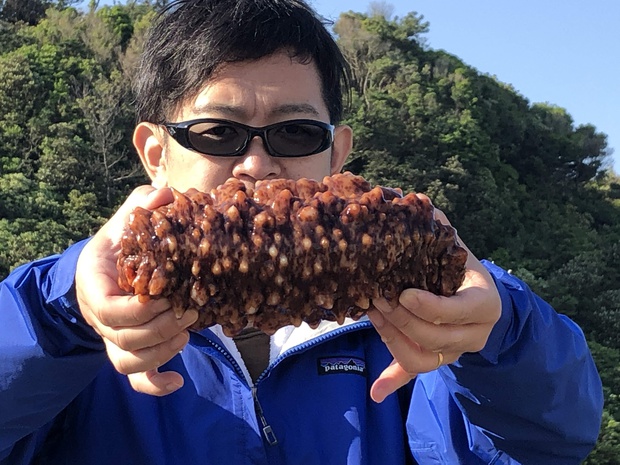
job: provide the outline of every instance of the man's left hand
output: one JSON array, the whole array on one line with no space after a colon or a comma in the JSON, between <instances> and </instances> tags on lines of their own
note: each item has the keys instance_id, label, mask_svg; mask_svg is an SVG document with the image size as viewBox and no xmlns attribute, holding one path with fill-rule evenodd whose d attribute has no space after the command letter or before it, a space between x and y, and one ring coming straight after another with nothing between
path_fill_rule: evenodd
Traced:
<instances>
[{"instance_id":1,"label":"man's left hand","mask_svg":"<svg viewBox=\"0 0 620 465\"><path fill-rule=\"evenodd\" d=\"M429 292L417 289L406 289L400 294L398 304L394 309L384 298L374 300L368 316L395 359L383 372L371 387L371 397L377 402L382 402L387 396L406 384L418 374L431 371L457 360L465 352L477 352L483 349L494 326L501 314L501 302L498 291L492 278L488 272L468 249L465 280L454 296L448 297L439 296ZM443 213L437 211L436 216L442 223L449 224Z\"/></svg>"}]
</instances>

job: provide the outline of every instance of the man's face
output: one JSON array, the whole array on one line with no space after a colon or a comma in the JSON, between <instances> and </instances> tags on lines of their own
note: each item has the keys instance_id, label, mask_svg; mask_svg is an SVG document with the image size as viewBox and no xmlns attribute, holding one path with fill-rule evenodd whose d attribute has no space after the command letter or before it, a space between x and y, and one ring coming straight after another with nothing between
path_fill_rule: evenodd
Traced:
<instances>
[{"instance_id":1,"label":"man's face","mask_svg":"<svg viewBox=\"0 0 620 465\"><path fill-rule=\"evenodd\" d=\"M303 64L282 52L256 61L235 63L222 66L213 76L195 98L187 102L170 122L180 122L200 118L219 118L258 127L293 119L310 119L330 123L329 114L322 97L320 79L314 63ZM164 132L162 127L148 123L140 123L134 135L134 142L144 164L156 187L173 187L182 192L192 187L206 192L232 177L238 178L251 188L257 180L276 178L298 179L303 177L321 180L324 176L340 171L351 148L351 129L346 126L338 126L335 131L333 147L317 154L294 158L273 157L268 154L260 137L252 139L244 155L220 157L205 155L184 148Z\"/></svg>"}]
</instances>

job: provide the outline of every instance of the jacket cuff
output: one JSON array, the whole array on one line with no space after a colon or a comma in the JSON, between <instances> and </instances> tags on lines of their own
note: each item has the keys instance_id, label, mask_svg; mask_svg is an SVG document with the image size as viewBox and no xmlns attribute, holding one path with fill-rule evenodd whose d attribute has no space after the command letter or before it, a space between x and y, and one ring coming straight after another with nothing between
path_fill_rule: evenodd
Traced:
<instances>
[{"instance_id":1,"label":"jacket cuff","mask_svg":"<svg viewBox=\"0 0 620 465\"><path fill-rule=\"evenodd\" d=\"M75 285L75 279L77 262L84 247L91 238L81 241L71 246L64 251L50 270L51 285L46 299L46 303L51 306L69 323L73 326L74 331L79 331L84 342L89 341L93 344L93 348L101 349L102 342L101 338L91 326L86 322L81 313L77 299Z\"/></svg>"},{"instance_id":2,"label":"jacket cuff","mask_svg":"<svg viewBox=\"0 0 620 465\"><path fill-rule=\"evenodd\" d=\"M513 325L515 317L515 310L512 299L510 295L510 291L524 291L523 287L519 281L513 276L498 266L486 260L481 260L482 263L491 275L499 293L501 300L501 314L499 319L494 326L484 348L475 354L464 354L464 357L480 356L488 362L492 364L497 364L501 353L507 350L506 343L511 339L507 337Z\"/></svg>"}]
</instances>

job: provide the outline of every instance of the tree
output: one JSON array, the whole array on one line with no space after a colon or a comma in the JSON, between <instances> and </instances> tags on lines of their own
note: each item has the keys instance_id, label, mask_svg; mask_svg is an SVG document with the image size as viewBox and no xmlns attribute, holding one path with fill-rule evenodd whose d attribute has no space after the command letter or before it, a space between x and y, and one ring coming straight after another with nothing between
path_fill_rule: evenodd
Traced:
<instances>
[{"instance_id":1,"label":"tree","mask_svg":"<svg viewBox=\"0 0 620 465\"><path fill-rule=\"evenodd\" d=\"M11 23L24 22L30 25L36 25L45 15L46 9L51 6L51 2L43 0L0 0L0 19Z\"/></svg>"},{"instance_id":2,"label":"tree","mask_svg":"<svg viewBox=\"0 0 620 465\"><path fill-rule=\"evenodd\" d=\"M105 205L112 207L116 196L116 184L142 175L141 167L137 161L133 163L129 162L125 127L129 127L129 120L124 128L118 124L127 114L123 102L127 101L128 91L124 78L119 71L115 71L106 77L100 76L84 82L78 104L84 115L88 131L92 139L92 150L97 156L93 166L99 175L99 179L97 183L105 194Z\"/></svg>"},{"instance_id":3,"label":"tree","mask_svg":"<svg viewBox=\"0 0 620 465\"><path fill-rule=\"evenodd\" d=\"M121 9L110 16L85 13L66 7L72 2L64 2L61 9L48 9L48 15L33 25L3 23L2 33L9 37L10 47L0 50L0 150L0 235L3 241L0 257L0 276L4 276L17 264L62 250L75 241L92 234L127 192L139 162L128 156L132 123L128 80L120 70L122 34L118 35L115 28L124 21L130 21L130 26L150 9L132 8L132 15ZM95 36L108 40L94 41Z\"/></svg>"}]
</instances>

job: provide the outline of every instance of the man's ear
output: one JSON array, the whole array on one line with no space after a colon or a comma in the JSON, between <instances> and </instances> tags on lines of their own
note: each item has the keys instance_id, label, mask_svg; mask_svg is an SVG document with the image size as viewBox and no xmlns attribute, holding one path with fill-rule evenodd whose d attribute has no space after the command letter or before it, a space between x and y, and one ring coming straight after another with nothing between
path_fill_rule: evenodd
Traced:
<instances>
[{"instance_id":1,"label":"man's ear","mask_svg":"<svg viewBox=\"0 0 620 465\"><path fill-rule=\"evenodd\" d=\"M334 132L334 140L332 149L331 166L331 174L339 173L342 169L352 149L353 140L352 129L346 125L339 125Z\"/></svg>"},{"instance_id":2,"label":"man's ear","mask_svg":"<svg viewBox=\"0 0 620 465\"><path fill-rule=\"evenodd\" d=\"M163 135L159 126L152 123L142 122L137 125L134 131L133 138L133 142L143 165L152 182L153 186L157 188L162 188L167 186L167 169L164 151Z\"/></svg>"}]
</instances>

